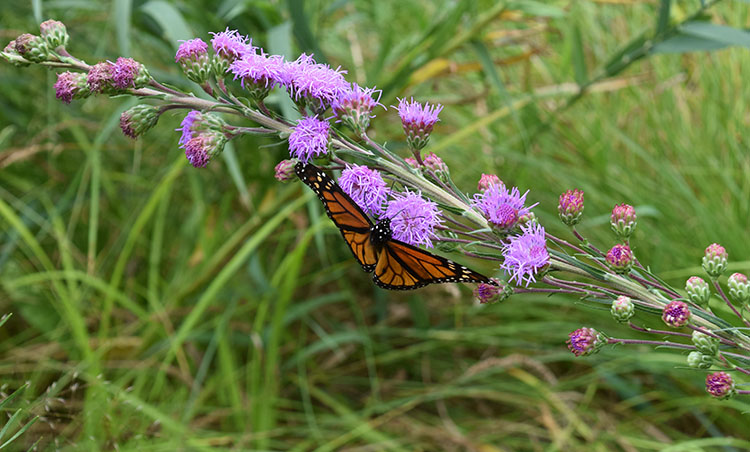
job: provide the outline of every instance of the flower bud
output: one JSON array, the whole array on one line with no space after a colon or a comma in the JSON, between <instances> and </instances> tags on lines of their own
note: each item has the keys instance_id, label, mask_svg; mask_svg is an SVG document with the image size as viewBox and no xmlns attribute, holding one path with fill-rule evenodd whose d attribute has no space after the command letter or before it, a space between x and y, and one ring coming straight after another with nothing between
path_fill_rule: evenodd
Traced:
<instances>
[{"instance_id":1,"label":"flower bud","mask_svg":"<svg viewBox=\"0 0 750 452\"><path fill-rule=\"evenodd\" d=\"M535 213L530 211L518 217L518 220L517 225L521 226L525 225L529 223L537 223L537 219Z\"/></svg>"},{"instance_id":2,"label":"flower bud","mask_svg":"<svg viewBox=\"0 0 750 452\"><path fill-rule=\"evenodd\" d=\"M130 88L138 89L147 86L151 79L151 77L145 66L131 58L127 58L119 57L112 68L113 80L114 87L120 90L124 90Z\"/></svg>"},{"instance_id":3,"label":"flower bud","mask_svg":"<svg viewBox=\"0 0 750 452\"><path fill-rule=\"evenodd\" d=\"M442 159L432 152L429 152L423 160L424 167L433 171L436 177L445 183L448 179L449 175L449 169Z\"/></svg>"},{"instance_id":4,"label":"flower bud","mask_svg":"<svg viewBox=\"0 0 750 452\"><path fill-rule=\"evenodd\" d=\"M706 248L702 263L704 270L714 279L719 277L726 270L727 266L728 254L723 246L716 243L713 243Z\"/></svg>"},{"instance_id":5,"label":"flower bud","mask_svg":"<svg viewBox=\"0 0 750 452\"><path fill-rule=\"evenodd\" d=\"M66 103L70 103L74 99L82 99L90 96L91 92L87 83L87 76L83 73L67 71L59 74L54 86L57 98Z\"/></svg>"},{"instance_id":6,"label":"flower bud","mask_svg":"<svg viewBox=\"0 0 750 452\"><path fill-rule=\"evenodd\" d=\"M733 273L728 279L729 295L733 302L742 305L747 304L750 299L750 283L748 283L748 278L745 274L739 273Z\"/></svg>"},{"instance_id":7,"label":"flower bud","mask_svg":"<svg viewBox=\"0 0 750 452\"><path fill-rule=\"evenodd\" d=\"M687 324L690 318L691 313L687 304L683 302L675 300L666 305L662 313L662 320L668 325L672 327L681 327Z\"/></svg>"},{"instance_id":8,"label":"flower bud","mask_svg":"<svg viewBox=\"0 0 750 452\"><path fill-rule=\"evenodd\" d=\"M228 140L226 136L222 133L213 131L205 131L190 139L184 146L186 156L191 165L197 168L203 168L209 163L210 159L219 154L224 148Z\"/></svg>"},{"instance_id":9,"label":"flower bud","mask_svg":"<svg viewBox=\"0 0 750 452\"><path fill-rule=\"evenodd\" d=\"M689 300L699 306L707 308L711 293L709 284L701 278L697 276L692 276L687 281L685 287Z\"/></svg>"},{"instance_id":10,"label":"flower bud","mask_svg":"<svg viewBox=\"0 0 750 452\"><path fill-rule=\"evenodd\" d=\"M718 351L719 340L718 339L696 330L694 330L691 337L693 343L698 351L702 354L712 356L712 357L717 355Z\"/></svg>"},{"instance_id":11,"label":"flower bud","mask_svg":"<svg viewBox=\"0 0 750 452\"><path fill-rule=\"evenodd\" d=\"M49 49L46 42L42 37L26 33L21 35L15 39L15 50L25 59L32 62L39 63L47 61L50 56Z\"/></svg>"},{"instance_id":12,"label":"flower bud","mask_svg":"<svg viewBox=\"0 0 750 452\"><path fill-rule=\"evenodd\" d=\"M632 269L634 258L632 252L627 244L617 244L609 250L606 256L606 260L615 272L621 274L627 274Z\"/></svg>"},{"instance_id":13,"label":"flower bud","mask_svg":"<svg viewBox=\"0 0 750 452\"><path fill-rule=\"evenodd\" d=\"M401 99L397 108L401 119L403 128L407 139L407 143L413 152L417 152L426 146L435 123L439 120L438 116L444 107L440 104L434 105L427 103L423 105L417 102L412 98L411 100Z\"/></svg>"},{"instance_id":14,"label":"flower bud","mask_svg":"<svg viewBox=\"0 0 750 452\"><path fill-rule=\"evenodd\" d=\"M559 216L563 223L568 226L573 226L579 223L584 209L584 192L581 190L575 189L573 190L569 190L560 195L558 207Z\"/></svg>"},{"instance_id":15,"label":"flower bud","mask_svg":"<svg viewBox=\"0 0 750 452\"><path fill-rule=\"evenodd\" d=\"M54 49L60 46L67 46L69 38L65 25L61 22L54 20L48 20L41 23L40 26L41 37L44 38L49 48Z\"/></svg>"},{"instance_id":16,"label":"flower bud","mask_svg":"<svg viewBox=\"0 0 750 452\"><path fill-rule=\"evenodd\" d=\"M478 191L483 192L487 190L491 185L502 185L503 183L496 174L486 174L482 173L478 183Z\"/></svg>"},{"instance_id":17,"label":"flower bud","mask_svg":"<svg viewBox=\"0 0 750 452\"><path fill-rule=\"evenodd\" d=\"M700 369L708 369L712 366L714 361L714 357L710 355L705 355L698 351L693 351L688 354L687 359L687 363L689 367Z\"/></svg>"},{"instance_id":18,"label":"flower bud","mask_svg":"<svg viewBox=\"0 0 750 452\"><path fill-rule=\"evenodd\" d=\"M489 304L501 302L503 301L513 294L513 288L508 284L505 281L493 278L492 280L496 285L485 283L478 284L474 291L474 297L479 304Z\"/></svg>"},{"instance_id":19,"label":"flower bud","mask_svg":"<svg viewBox=\"0 0 750 452\"><path fill-rule=\"evenodd\" d=\"M279 162L275 167L275 173L274 177L281 182L288 182L292 181L296 179L295 166L298 160L294 159L286 159Z\"/></svg>"},{"instance_id":20,"label":"flower bud","mask_svg":"<svg viewBox=\"0 0 750 452\"><path fill-rule=\"evenodd\" d=\"M114 66L111 62L105 61L96 64L92 66L87 75L87 83L89 88L92 93L115 94L116 92L114 85Z\"/></svg>"},{"instance_id":21,"label":"flower bud","mask_svg":"<svg viewBox=\"0 0 750 452\"><path fill-rule=\"evenodd\" d=\"M706 389L709 394L718 399L728 399L736 394L736 389L732 377L727 372L719 371L708 375L706 379Z\"/></svg>"},{"instance_id":22,"label":"flower bud","mask_svg":"<svg viewBox=\"0 0 750 452\"><path fill-rule=\"evenodd\" d=\"M621 323L627 322L631 319L634 314L635 308L631 298L626 296L620 296L612 302L611 309L611 313L616 320Z\"/></svg>"},{"instance_id":23,"label":"flower bud","mask_svg":"<svg viewBox=\"0 0 750 452\"><path fill-rule=\"evenodd\" d=\"M630 237L634 231L637 224L637 217L634 208L627 204L615 205L612 211L611 218L611 226L613 231L622 239Z\"/></svg>"},{"instance_id":24,"label":"flower bud","mask_svg":"<svg viewBox=\"0 0 750 452\"><path fill-rule=\"evenodd\" d=\"M124 134L129 137L134 139L143 134L155 126L159 118L159 109L153 106L145 104L141 104L130 108L121 114L120 121L120 126Z\"/></svg>"},{"instance_id":25,"label":"flower bud","mask_svg":"<svg viewBox=\"0 0 750 452\"><path fill-rule=\"evenodd\" d=\"M14 66L19 67L25 67L29 65L29 63L16 49L16 41L14 40L7 44L2 53L0 53L7 61L11 62Z\"/></svg>"},{"instance_id":26,"label":"flower bud","mask_svg":"<svg viewBox=\"0 0 750 452\"><path fill-rule=\"evenodd\" d=\"M569 338L567 341L568 348L576 356L586 356L597 352L606 342L606 336L592 328L585 327L576 330L569 334Z\"/></svg>"},{"instance_id":27,"label":"flower bud","mask_svg":"<svg viewBox=\"0 0 750 452\"><path fill-rule=\"evenodd\" d=\"M412 157L407 157L403 159L411 168L419 170L420 168L420 166L416 159Z\"/></svg>"},{"instance_id":28,"label":"flower bud","mask_svg":"<svg viewBox=\"0 0 750 452\"><path fill-rule=\"evenodd\" d=\"M363 88L356 84L352 84L350 89L342 91L332 103L331 108L338 121L342 122L352 129L358 135L363 135L369 126L372 116L371 112L379 103L381 91L370 88Z\"/></svg>"},{"instance_id":29,"label":"flower bud","mask_svg":"<svg viewBox=\"0 0 750 452\"><path fill-rule=\"evenodd\" d=\"M212 74L212 63L207 50L207 45L203 40L196 38L181 43L176 53L175 60L182 68L187 78L192 81L201 85L205 83Z\"/></svg>"}]
</instances>

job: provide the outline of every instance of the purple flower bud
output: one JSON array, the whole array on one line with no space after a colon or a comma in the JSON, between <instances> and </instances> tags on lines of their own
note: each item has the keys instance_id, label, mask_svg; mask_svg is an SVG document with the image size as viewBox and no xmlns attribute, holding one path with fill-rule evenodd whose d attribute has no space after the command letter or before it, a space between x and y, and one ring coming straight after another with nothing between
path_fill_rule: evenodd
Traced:
<instances>
[{"instance_id":1,"label":"purple flower bud","mask_svg":"<svg viewBox=\"0 0 750 452\"><path fill-rule=\"evenodd\" d=\"M316 63L311 55L302 54L298 59L292 62L285 62L284 71L281 78L282 83L286 88L291 98L300 105L303 110L306 105L310 107L314 113L320 114L328 108L339 96L343 92L351 88L343 75L347 72L339 68L333 69L327 65Z\"/></svg>"},{"instance_id":2,"label":"purple flower bud","mask_svg":"<svg viewBox=\"0 0 750 452\"><path fill-rule=\"evenodd\" d=\"M619 237L623 239L631 236L637 224L637 217L634 208L627 204L615 205L612 211L611 218L611 228Z\"/></svg>"},{"instance_id":3,"label":"purple flower bud","mask_svg":"<svg viewBox=\"0 0 750 452\"><path fill-rule=\"evenodd\" d=\"M686 282L685 290L686 290L689 300L697 305L706 308L708 304L711 294L709 284L701 278L697 276L691 276Z\"/></svg>"},{"instance_id":4,"label":"purple flower bud","mask_svg":"<svg viewBox=\"0 0 750 452\"><path fill-rule=\"evenodd\" d=\"M67 71L59 74L54 86L57 98L66 103L70 103L74 99L82 99L88 97L91 93L88 87L86 74L82 73Z\"/></svg>"},{"instance_id":5,"label":"purple flower bud","mask_svg":"<svg viewBox=\"0 0 750 452\"><path fill-rule=\"evenodd\" d=\"M497 303L503 301L513 294L513 288L504 281L493 278L492 280L496 285L485 283L478 284L474 291L474 296L479 304L488 304Z\"/></svg>"},{"instance_id":6,"label":"purple flower bud","mask_svg":"<svg viewBox=\"0 0 750 452\"><path fill-rule=\"evenodd\" d=\"M415 169L419 169L421 167L420 166L416 159L412 157L406 157L404 160L409 166Z\"/></svg>"},{"instance_id":7,"label":"purple flower bud","mask_svg":"<svg viewBox=\"0 0 750 452\"><path fill-rule=\"evenodd\" d=\"M15 67L24 67L29 65L29 63L16 49L16 41L14 40L8 43L4 49L0 54L2 56L8 61L12 63Z\"/></svg>"},{"instance_id":8,"label":"purple flower bud","mask_svg":"<svg viewBox=\"0 0 750 452\"><path fill-rule=\"evenodd\" d=\"M314 158L328 153L329 137L330 125L327 121L319 119L315 116L310 116L299 119L288 139L290 152L291 156L296 158L304 163L307 163Z\"/></svg>"},{"instance_id":9,"label":"purple flower bud","mask_svg":"<svg viewBox=\"0 0 750 452\"><path fill-rule=\"evenodd\" d=\"M686 325L690 319L691 313L687 304L681 301L675 300L665 306L662 313L662 319L669 326L677 328Z\"/></svg>"},{"instance_id":10,"label":"purple flower bud","mask_svg":"<svg viewBox=\"0 0 750 452\"><path fill-rule=\"evenodd\" d=\"M631 298L626 296L620 296L612 302L611 309L611 313L616 320L621 323L627 322L631 319L634 314L635 308Z\"/></svg>"},{"instance_id":11,"label":"purple flower bud","mask_svg":"<svg viewBox=\"0 0 750 452\"><path fill-rule=\"evenodd\" d=\"M343 170L338 182L344 192L352 198L356 204L362 208L367 213L376 217L382 214L390 190L379 172L371 169L366 166L353 165L349 166Z\"/></svg>"},{"instance_id":12,"label":"purple flower bud","mask_svg":"<svg viewBox=\"0 0 750 452\"><path fill-rule=\"evenodd\" d=\"M747 304L750 299L750 283L748 283L748 278L745 274L739 273L733 273L728 279L729 295L732 300L733 301L738 304Z\"/></svg>"},{"instance_id":13,"label":"purple flower bud","mask_svg":"<svg viewBox=\"0 0 750 452\"><path fill-rule=\"evenodd\" d=\"M616 273L625 274L630 272L634 262L634 257L632 252L627 244L617 244L609 250L606 256L606 260Z\"/></svg>"},{"instance_id":14,"label":"purple flower bud","mask_svg":"<svg viewBox=\"0 0 750 452\"><path fill-rule=\"evenodd\" d=\"M394 239L402 241L415 246L423 245L429 248L433 247L432 239L438 238L434 230L442 221L441 216L442 212L437 208L437 204L422 197L420 192L393 193L394 199L388 203L384 216L391 219L391 227Z\"/></svg>"},{"instance_id":15,"label":"purple flower bud","mask_svg":"<svg viewBox=\"0 0 750 452\"><path fill-rule=\"evenodd\" d=\"M523 284L528 287L529 283L536 282L536 275L546 268L550 258L546 245L545 230L539 223L531 222L521 226L521 235L509 237L509 241L502 249L504 260L500 267L507 273L512 274L508 282L514 282L519 286Z\"/></svg>"},{"instance_id":16,"label":"purple flower bud","mask_svg":"<svg viewBox=\"0 0 750 452\"><path fill-rule=\"evenodd\" d=\"M338 122L342 122L352 129L357 135L362 135L366 130L370 123L370 119L374 117L371 113L374 108L378 105L382 106L379 102L382 91L371 88L362 88L354 82L349 88L340 92L336 99L332 102L331 107Z\"/></svg>"},{"instance_id":17,"label":"purple flower bud","mask_svg":"<svg viewBox=\"0 0 750 452\"><path fill-rule=\"evenodd\" d=\"M282 57L277 55L268 56L260 50L260 53L250 52L246 53L242 58L235 61L230 65L229 69L234 75L235 80L239 78L241 82L241 86L249 91L251 98L257 102L262 101L274 87L281 84L282 76L284 69L284 62Z\"/></svg>"},{"instance_id":18,"label":"purple flower bud","mask_svg":"<svg viewBox=\"0 0 750 452\"><path fill-rule=\"evenodd\" d=\"M153 106L145 104L141 104L130 108L121 114L120 121L120 126L124 134L129 137L135 139L155 126L159 118L159 109Z\"/></svg>"},{"instance_id":19,"label":"purple flower bud","mask_svg":"<svg viewBox=\"0 0 750 452\"><path fill-rule=\"evenodd\" d=\"M584 209L584 193L582 190L575 189L569 190L560 195L558 207L559 216L563 223L568 226L573 226L579 223Z\"/></svg>"},{"instance_id":20,"label":"purple flower bud","mask_svg":"<svg viewBox=\"0 0 750 452\"><path fill-rule=\"evenodd\" d=\"M431 169L439 178L443 175L447 175L449 173L449 169L442 159L432 152L430 152L424 157L423 162L425 167Z\"/></svg>"},{"instance_id":21,"label":"purple flower bud","mask_svg":"<svg viewBox=\"0 0 750 452\"><path fill-rule=\"evenodd\" d=\"M500 180L498 176L494 174L486 174L482 173L478 183L478 191L483 192L487 190L491 185L504 185L504 183Z\"/></svg>"},{"instance_id":22,"label":"purple flower bud","mask_svg":"<svg viewBox=\"0 0 750 452\"><path fill-rule=\"evenodd\" d=\"M274 177L281 182L289 182L296 179L295 170L295 166L297 161L293 159L285 159L278 163L275 167L275 173Z\"/></svg>"},{"instance_id":23,"label":"purple flower bud","mask_svg":"<svg viewBox=\"0 0 750 452\"><path fill-rule=\"evenodd\" d=\"M485 191L474 195L472 205L480 211L492 226L501 232L505 233L510 231L517 223L520 217L526 215L536 204L529 207L524 206L528 191L521 195L519 190L515 187L508 189L504 185L498 184L491 184Z\"/></svg>"},{"instance_id":24,"label":"purple flower bud","mask_svg":"<svg viewBox=\"0 0 750 452\"><path fill-rule=\"evenodd\" d=\"M692 341L698 351L701 353L712 357L717 356L719 343L719 339L708 335L694 329L691 336Z\"/></svg>"},{"instance_id":25,"label":"purple flower bud","mask_svg":"<svg viewBox=\"0 0 750 452\"><path fill-rule=\"evenodd\" d=\"M187 114L181 123L181 126L175 130L182 132L179 142L182 147L186 145L188 141L195 137L202 132L206 131L224 133L225 131L225 123L220 116L214 113L204 113L194 110Z\"/></svg>"},{"instance_id":26,"label":"purple flower bud","mask_svg":"<svg viewBox=\"0 0 750 452\"><path fill-rule=\"evenodd\" d=\"M405 99L399 99L398 112L407 138L407 142L411 149L416 151L425 147L428 142L435 123L439 120L438 116L444 107L440 104L434 105L427 103L423 105L417 102L412 98L408 101Z\"/></svg>"},{"instance_id":27,"label":"purple flower bud","mask_svg":"<svg viewBox=\"0 0 750 452\"><path fill-rule=\"evenodd\" d=\"M231 30L227 27L225 31L218 33L211 33L213 36L211 43L216 57L214 60L215 73L218 75L224 74L232 63L249 53L253 53L256 49L252 44L252 40L242 35L236 30Z\"/></svg>"},{"instance_id":28,"label":"purple flower bud","mask_svg":"<svg viewBox=\"0 0 750 452\"><path fill-rule=\"evenodd\" d=\"M723 274L727 267L728 254L724 247L717 243L713 243L706 248L702 263L704 269L713 279L717 278Z\"/></svg>"},{"instance_id":29,"label":"purple flower bud","mask_svg":"<svg viewBox=\"0 0 750 452\"><path fill-rule=\"evenodd\" d=\"M15 39L15 49L25 59L32 62L39 63L47 61L50 56L49 49L46 42L42 37L26 33L21 35Z\"/></svg>"},{"instance_id":30,"label":"purple flower bud","mask_svg":"<svg viewBox=\"0 0 750 452\"><path fill-rule=\"evenodd\" d=\"M182 68L188 79L199 84L204 84L208 79L212 72L212 68L211 61L208 55L207 44L199 38L181 42L176 54L175 60Z\"/></svg>"},{"instance_id":31,"label":"purple flower bud","mask_svg":"<svg viewBox=\"0 0 750 452\"><path fill-rule=\"evenodd\" d=\"M576 330L569 334L569 338L566 342L570 351L577 357L590 355L597 352L606 342L606 337L592 328L584 327Z\"/></svg>"},{"instance_id":32,"label":"purple flower bud","mask_svg":"<svg viewBox=\"0 0 750 452\"><path fill-rule=\"evenodd\" d=\"M184 146L186 156L191 165L197 168L203 168L208 164L211 158L219 154L223 149L228 140L224 134L217 132L207 131L200 133L196 136L188 141Z\"/></svg>"},{"instance_id":33,"label":"purple flower bud","mask_svg":"<svg viewBox=\"0 0 750 452\"><path fill-rule=\"evenodd\" d=\"M60 46L67 46L69 38L65 25L61 22L54 20L48 20L41 23L40 26L41 37L45 39L49 48L54 49Z\"/></svg>"},{"instance_id":34,"label":"purple flower bud","mask_svg":"<svg viewBox=\"0 0 750 452\"><path fill-rule=\"evenodd\" d=\"M99 93L110 94L114 92L114 66L111 62L105 61L96 64L88 71L87 82L89 88L92 93Z\"/></svg>"},{"instance_id":35,"label":"purple flower bud","mask_svg":"<svg viewBox=\"0 0 750 452\"><path fill-rule=\"evenodd\" d=\"M145 66L131 58L127 58L119 57L112 68L113 80L114 87L120 90L124 90L130 88L142 88L147 85L151 78Z\"/></svg>"},{"instance_id":36,"label":"purple flower bud","mask_svg":"<svg viewBox=\"0 0 750 452\"><path fill-rule=\"evenodd\" d=\"M719 371L708 375L706 379L706 389L709 394L718 399L728 399L736 394L736 390L734 382L732 378L727 372Z\"/></svg>"}]
</instances>

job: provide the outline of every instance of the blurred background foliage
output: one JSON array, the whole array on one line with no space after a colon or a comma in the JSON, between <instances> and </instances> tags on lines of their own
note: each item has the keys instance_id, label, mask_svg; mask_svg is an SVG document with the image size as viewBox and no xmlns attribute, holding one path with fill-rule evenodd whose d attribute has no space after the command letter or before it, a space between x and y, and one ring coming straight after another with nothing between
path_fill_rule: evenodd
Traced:
<instances>
[{"instance_id":1,"label":"blurred background foliage","mask_svg":"<svg viewBox=\"0 0 750 452\"><path fill-rule=\"evenodd\" d=\"M0 309L13 315L0 328L0 368L3 394L21 393L0 408L14 414L0 441L37 418L7 449L72 450L467 450L484 452L526 450L748 450L746 400L714 401L703 391L704 372L687 368L684 353L636 346L609 348L590 358L574 359L563 344L571 330L589 325L616 337L636 335L611 319L606 309L563 297L514 296L499 306L474 306L469 286L443 285L403 294L379 290L358 268L316 200L299 184L280 184L273 179L273 166L288 154L283 141L244 136L204 171L191 168L176 145L181 113L166 113L156 128L134 143L118 131L119 114L136 99L96 97L66 105L54 99L55 74L40 67L18 68L0 64ZM428 149L442 156L462 189L471 193L481 172L496 173L540 203L534 212L551 232L568 237L556 214L557 195L572 187L586 190L586 214L580 230L602 249L614 244L607 218L614 203L633 203L640 217L633 245L640 259L677 287L698 271L703 248L715 240L728 248L732 271L750 271L750 161L747 138L750 58L744 27L750 26L750 11L746 2L598 0L586 1L242 1L43 1L0 3L0 36L4 44L50 17L65 22L71 35L70 52L90 63L129 55L146 64L158 80L193 90L172 60L179 40L235 28L268 51L296 57L301 50L348 71L349 80L383 89L384 106L405 95L446 105ZM395 111L380 111L372 127L374 139L405 150ZM280 92L268 104L292 115ZM659 324L636 316L637 323Z\"/></svg>"}]
</instances>

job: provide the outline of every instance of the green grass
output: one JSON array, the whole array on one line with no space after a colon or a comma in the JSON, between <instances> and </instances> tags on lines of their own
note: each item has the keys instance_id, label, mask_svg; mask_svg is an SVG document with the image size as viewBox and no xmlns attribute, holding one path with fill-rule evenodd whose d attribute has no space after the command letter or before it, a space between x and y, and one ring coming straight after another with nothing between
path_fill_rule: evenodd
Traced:
<instances>
[{"instance_id":1,"label":"green grass","mask_svg":"<svg viewBox=\"0 0 750 452\"><path fill-rule=\"evenodd\" d=\"M273 179L273 167L288 152L278 139L245 137L233 143L235 151L200 171L189 167L177 146L178 114L166 114L149 134L133 143L119 133L117 120L133 99L99 97L64 105L54 99L54 76L40 67L19 68L3 63L0 70L0 311L14 314L0 329L0 367L3 393L21 392L1 408L15 417L9 432L40 416L7 450L26 450L38 441L38 450L472 450L481 452L528 450L657 451L747 450L747 402L741 397L722 402L710 399L702 388L705 373L686 368L684 354L635 346L608 348L593 357L575 359L563 344L569 332L585 324L622 338L635 336L602 310L573 298L516 296L499 305L474 307L469 287L446 285L403 294L378 290L358 268L316 200L298 184L280 184ZM73 53L91 62L127 54L145 63L159 80L187 87L172 59L176 41L234 27L274 52L315 51L317 56L349 70L350 79L384 88L384 106L405 95L447 105L429 145L447 162L457 183L469 193L481 172L494 172L541 204L534 211L551 232L568 237L556 214L557 195L571 187L586 190L586 213L580 230L602 249L615 243L607 223L611 206L622 201L636 206L640 224L632 241L640 259L678 288L698 269L704 247L715 240L729 249L732 271L750 271L750 162L746 133L750 93L742 75L750 72L749 49L740 47L705 53L651 55L600 81L567 107L581 85L595 79L612 55L644 32L658 28L659 4L629 2L422 2L424 1L282 2L43 2L0 6L2 45L51 16L67 23ZM742 28L750 26L748 4L728 1L709 10L710 21ZM376 140L404 149L397 115L380 111L373 125ZM698 7L698 1L673 4L670 21L679 21ZM288 109L278 95L274 108Z\"/></svg>"}]
</instances>

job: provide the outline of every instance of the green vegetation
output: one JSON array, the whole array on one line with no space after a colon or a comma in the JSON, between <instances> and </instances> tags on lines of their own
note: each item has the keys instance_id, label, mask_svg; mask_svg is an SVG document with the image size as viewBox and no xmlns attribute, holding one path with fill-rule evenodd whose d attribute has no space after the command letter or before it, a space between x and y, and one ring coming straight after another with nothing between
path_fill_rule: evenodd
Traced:
<instances>
[{"instance_id":1,"label":"green vegetation","mask_svg":"<svg viewBox=\"0 0 750 452\"><path fill-rule=\"evenodd\" d=\"M191 168L176 143L182 112L167 113L150 133L134 142L119 133L119 114L137 100L98 96L66 105L54 99L54 74L41 67L17 68L0 63L0 314L13 313L0 327L0 391L14 398L0 404L10 420L0 435L0 449L158 451L193 450L421 450L524 451L529 450L658 451L748 450L747 395L720 402L704 393L705 372L687 368L686 354L637 346L606 347L597 355L577 359L564 347L568 332L587 325L616 337L643 337L613 321L608 309L571 298L516 295L499 305L474 306L469 286L439 285L404 294L380 290L361 272L317 201L301 184L282 184L273 179L273 166L289 154L282 140L245 136L203 170ZM65 22L71 35L70 49L89 63L129 55L144 63L159 81L190 88L173 59L178 41L234 27L274 53L315 52L317 58L348 69L350 80L384 89L384 106L405 95L446 105L427 149L439 153L464 191L472 192L482 171L530 191L537 217L558 236L569 237L556 212L558 194L572 187L586 190L586 209L580 231L603 249L615 243L608 224L611 206L622 201L636 206L640 224L631 242L641 261L678 288L699 269L704 247L716 241L728 248L731 271L750 272L750 157L746 135L750 97L743 75L750 73L750 45L716 49L742 41L744 34L700 40L701 27L674 29L700 10L701 2L565 1L391 1L181 2L107 1L1 3L2 45L51 17ZM726 0L694 18L740 28L750 26L749 4ZM380 110L372 125L373 138L397 148L404 145L396 112ZM279 95L268 103L288 113ZM638 322L657 327L657 321L636 316Z\"/></svg>"}]
</instances>

